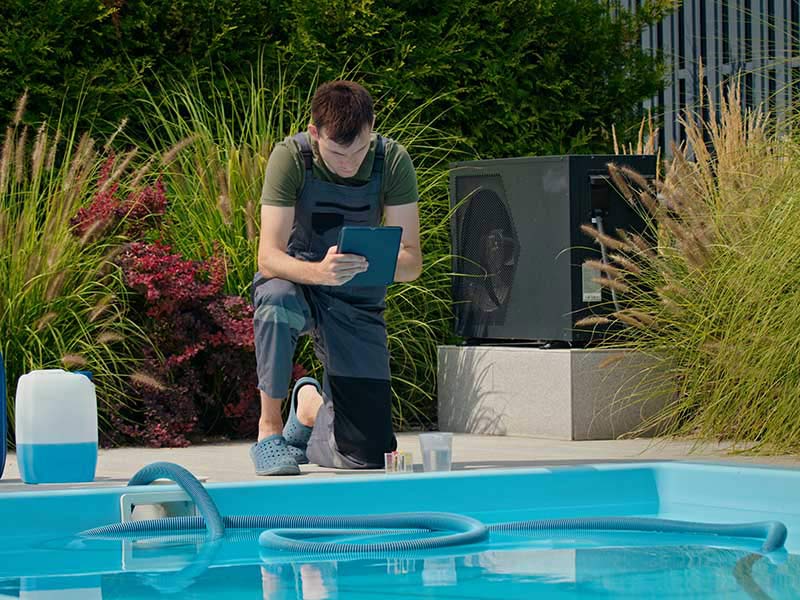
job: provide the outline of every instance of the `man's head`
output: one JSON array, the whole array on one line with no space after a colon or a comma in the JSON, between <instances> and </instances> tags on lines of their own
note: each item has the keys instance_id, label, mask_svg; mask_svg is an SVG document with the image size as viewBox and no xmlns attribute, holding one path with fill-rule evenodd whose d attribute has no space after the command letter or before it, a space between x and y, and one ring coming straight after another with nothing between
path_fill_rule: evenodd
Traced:
<instances>
[{"instance_id":1,"label":"man's head","mask_svg":"<svg viewBox=\"0 0 800 600\"><path fill-rule=\"evenodd\" d=\"M311 104L312 122L309 126L309 133L317 143L321 157L329 169L338 175L344 177L351 177L356 174L369 149L370 137L375 120L372 98L362 86L354 82L339 80L322 84L315 93Z\"/></svg>"}]
</instances>

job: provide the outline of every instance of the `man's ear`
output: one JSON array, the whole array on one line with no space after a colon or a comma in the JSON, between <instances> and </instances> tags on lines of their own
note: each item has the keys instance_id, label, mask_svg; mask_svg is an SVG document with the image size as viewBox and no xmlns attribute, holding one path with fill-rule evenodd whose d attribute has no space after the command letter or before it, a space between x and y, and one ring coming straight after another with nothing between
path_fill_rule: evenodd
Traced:
<instances>
[{"instance_id":1,"label":"man's ear","mask_svg":"<svg viewBox=\"0 0 800 600\"><path fill-rule=\"evenodd\" d=\"M319 142L320 137L318 128L312 123L309 123L308 127L308 131L310 135L315 142Z\"/></svg>"}]
</instances>

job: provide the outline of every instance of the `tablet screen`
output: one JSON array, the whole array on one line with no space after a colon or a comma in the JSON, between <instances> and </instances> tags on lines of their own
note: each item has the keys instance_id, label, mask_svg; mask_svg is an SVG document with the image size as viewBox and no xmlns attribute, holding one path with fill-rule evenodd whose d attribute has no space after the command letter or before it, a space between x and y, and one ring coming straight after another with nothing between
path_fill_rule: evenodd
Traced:
<instances>
[{"instance_id":1,"label":"tablet screen","mask_svg":"<svg viewBox=\"0 0 800 600\"><path fill-rule=\"evenodd\" d=\"M402 232L402 228L398 226L374 227L346 226L341 229L338 247L339 253L354 254L366 257L369 266L366 272L360 273L347 282L344 286L384 286L393 283Z\"/></svg>"}]
</instances>

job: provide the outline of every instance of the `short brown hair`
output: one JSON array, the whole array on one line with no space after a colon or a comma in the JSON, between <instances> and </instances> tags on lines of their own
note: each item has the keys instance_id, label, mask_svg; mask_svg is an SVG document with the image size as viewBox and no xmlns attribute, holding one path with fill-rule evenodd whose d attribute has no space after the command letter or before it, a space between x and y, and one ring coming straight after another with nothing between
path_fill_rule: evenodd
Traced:
<instances>
[{"instance_id":1,"label":"short brown hair","mask_svg":"<svg viewBox=\"0 0 800 600\"><path fill-rule=\"evenodd\" d=\"M311 105L312 122L321 132L324 128L327 137L337 144L348 145L363 131L364 127L371 127L374 119L373 101L366 89L357 83L351 81L337 80L322 84L315 92Z\"/></svg>"}]
</instances>

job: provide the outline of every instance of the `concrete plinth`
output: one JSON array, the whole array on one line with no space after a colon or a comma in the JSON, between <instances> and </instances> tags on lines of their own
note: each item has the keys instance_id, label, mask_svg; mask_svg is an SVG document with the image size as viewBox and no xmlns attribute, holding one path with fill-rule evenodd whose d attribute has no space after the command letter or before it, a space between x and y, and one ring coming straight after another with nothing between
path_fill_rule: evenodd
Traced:
<instances>
[{"instance_id":1,"label":"concrete plinth","mask_svg":"<svg viewBox=\"0 0 800 600\"><path fill-rule=\"evenodd\" d=\"M672 396L673 390L655 360L637 353L615 350L549 349L501 346L439 346L438 351L438 417L440 430L445 431L499 435L520 435L566 440L596 440L613 439L637 429L647 419L661 409Z\"/></svg>"}]
</instances>

